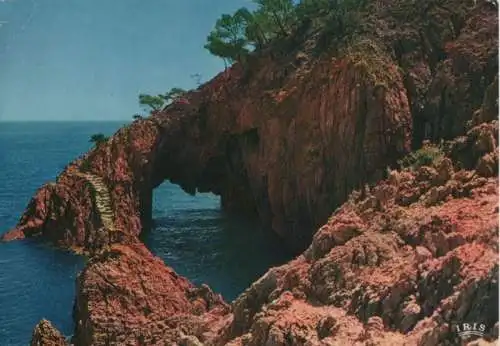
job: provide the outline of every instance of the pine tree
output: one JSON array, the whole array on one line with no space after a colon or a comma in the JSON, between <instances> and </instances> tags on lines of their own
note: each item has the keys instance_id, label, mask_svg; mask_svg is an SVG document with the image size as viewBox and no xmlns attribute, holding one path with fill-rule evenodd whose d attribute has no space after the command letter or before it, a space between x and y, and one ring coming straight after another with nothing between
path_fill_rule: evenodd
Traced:
<instances>
[{"instance_id":1,"label":"pine tree","mask_svg":"<svg viewBox=\"0 0 500 346\"><path fill-rule=\"evenodd\" d=\"M139 105L149 107L152 111L156 111L162 108L165 102L163 95L154 96L145 94L140 94L139 97Z\"/></svg>"},{"instance_id":2,"label":"pine tree","mask_svg":"<svg viewBox=\"0 0 500 346\"><path fill-rule=\"evenodd\" d=\"M175 87L163 95L161 95L166 102L169 102L182 97L186 92L187 91L181 88Z\"/></svg>"},{"instance_id":3,"label":"pine tree","mask_svg":"<svg viewBox=\"0 0 500 346\"><path fill-rule=\"evenodd\" d=\"M262 17L261 21L266 22L270 26L267 31L271 31L275 36L287 36L289 35L293 24L296 20L295 6L293 0L253 0L259 7L255 14Z\"/></svg>"},{"instance_id":4,"label":"pine tree","mask_svg":"<svg viewBox=\"0 0 500 346\"><path fill-rule=\"evenodd\" d=\"M223 14L217 21L215 27L207 38L207 43L204 47L213 55L221 57L224 61L226 66L235 61L241 61L244 56L248 54L249 50L248 49L249 42L246 36L246 28L245 11L239 10L233 15Z\"/></svg>"}]
</instances>

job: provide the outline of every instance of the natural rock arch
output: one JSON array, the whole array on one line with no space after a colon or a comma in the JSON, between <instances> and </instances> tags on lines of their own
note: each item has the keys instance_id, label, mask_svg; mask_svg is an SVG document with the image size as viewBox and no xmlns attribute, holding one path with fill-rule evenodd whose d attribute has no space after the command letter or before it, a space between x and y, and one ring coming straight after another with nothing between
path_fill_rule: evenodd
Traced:
<instances>
[{"instance_id":1,"label":"natural rock arch","mask_svg":"<svg viewBox=\"0 0 500 346\"><path fill-rule=\"evenodd\" d=\"M263 97L244 94L261 92L256 86L245 90L242 80L242 70L236 65L229 74L222 74L196 92L189 94L189 104L174 104L146 119L140 119L121 129L106 143L102 144L68 166L53 185L45 185L35 196L16 230L7 235L6 239L39 233L50 233L49 238L58 243L78 248L89 248L95 236L89 236L103 226L95 216L89 189L77 176L81 173L89 173L100 178L109 188L117 230L134 238L150 226L152 207L152 190L166 180L179 185L188 193L211 192L221 197L222 207L230 211L256 215L262 223L282 236L291 248L300 250L307 246L315 229L325 221L333 208L343 202L350 191L364 182L381 175L385 167L408 149L411 119L400 78L394 69L395 82L399 87L387 92L385 99L372 97L374 86L358 68L347 61L340 66L325 62L316 67L316 74L341 73L325 88L314 90L311 84L296 85L282 101L283 91ZM252 81L256 83L268 76L264 71ZM346 84L357 85L354 89L342 88Z\"/></svg>"}]
</instances>

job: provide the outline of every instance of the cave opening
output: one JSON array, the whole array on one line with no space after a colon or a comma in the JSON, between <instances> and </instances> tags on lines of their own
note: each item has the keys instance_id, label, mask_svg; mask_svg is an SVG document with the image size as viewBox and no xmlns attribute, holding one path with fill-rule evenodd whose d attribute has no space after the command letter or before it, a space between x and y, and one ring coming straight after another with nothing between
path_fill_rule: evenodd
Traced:
<instances>
[{"instance_id":1,"label":"cave opening","mask_svg":"<svg viewBox=\"0 0 500 346\"><path fill-rule=\"evenodd\" d=\"M153 190L152 203L152 220L151 229L142 235L143 241L150 250L178 273L198 285L206 283L216 292L221 294L228 301L233 300L272 266L284 264L292 258L292 254L283 246L283 242L277 235L262 227L257 219L248 215L229 212L224 210L221 205L221 197L211 193L188 194L182 188L165 180L160 186Z\"/></svg>"}]
</instances>

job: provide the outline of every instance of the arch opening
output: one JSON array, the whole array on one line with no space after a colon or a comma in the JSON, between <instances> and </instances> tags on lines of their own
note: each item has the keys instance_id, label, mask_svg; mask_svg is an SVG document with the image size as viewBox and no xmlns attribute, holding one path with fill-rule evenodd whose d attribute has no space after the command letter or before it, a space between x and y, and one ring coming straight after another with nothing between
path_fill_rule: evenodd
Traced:
<instances>
[{"instance_id":1,"label":"arch opening","mask_svg":"<svg viewBox=\"0 0 500 346\"><path fill-rule=\"evenodd\" d=\"M167 265L196 284L206 283L216 292L222 294L226 300L233 300L271 267L285 263L291 259L292 255L283 244L281 239L275 234L264 229L255 218L245 215L229 213L221 207L221 197L211 193L186 194L182 188L169 182L163 182L153 193L151 230L142 234L142 240L153 253L163 259Z\"/></svg>"}]
</instances>

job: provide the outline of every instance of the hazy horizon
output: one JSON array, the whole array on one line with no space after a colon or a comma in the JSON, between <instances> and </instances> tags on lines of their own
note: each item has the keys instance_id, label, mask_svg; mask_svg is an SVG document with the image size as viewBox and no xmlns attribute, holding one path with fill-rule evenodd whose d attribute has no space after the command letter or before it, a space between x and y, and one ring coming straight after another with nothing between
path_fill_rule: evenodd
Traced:
<instances>
[{"instance_id":1,"label":"hazy horizon","mask_svg":"<svg viewBox=\"0 0 500 346\"><path fill-rule=\"evenodd\" d=\"M113 0L10 0L0 2L0 122L67 121L130 121L134 113L143 112L138 104L138 93L163 93L174 87L189 89L197 86L191 75L200 73L203 82L210 79L223 69L223 61L209 54L203 47L207 36L221 14L232 12L242 6L251 7L251 0L214 0L209 4L202 0L122 0L118 3Z\"/></svg>"},{"instance_id":2,"label":"hazy horizon","mask_svg":"<svg viewBox=\"0 0 500 346\"><path fill-rule=\"evenodd\" d=\"M24 119L0 119L0 123L45 123L49 122L56 123L68 123L66 122L77 123L102 122L125 123L131 122L134 120L124 119L87 119L85 120L77 119Z\"/></svg>"}]
</instances>

